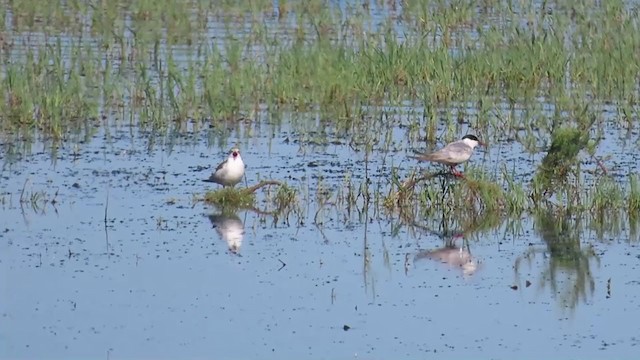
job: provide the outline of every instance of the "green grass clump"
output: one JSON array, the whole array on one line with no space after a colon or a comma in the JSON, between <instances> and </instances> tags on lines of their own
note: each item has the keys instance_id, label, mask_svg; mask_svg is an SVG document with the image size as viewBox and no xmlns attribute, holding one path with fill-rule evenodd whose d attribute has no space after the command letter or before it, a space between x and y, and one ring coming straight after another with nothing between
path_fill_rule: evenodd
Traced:
<instances>
[{"instance_id":1,"label":"green grass clump","mask_svg":"<svg viewBox=\"0 0 640 360\"><path fill-rule=\"evenodd\" d=\"M247 189L238 189L231 187L223 187L223 188L206 192L204 198L205 202L213 204L221 207L240 208L244 208L253 207L255 200L255 196L253 192L247 191Z\"/></svg>"},{"instance_id":2,"label":"green grass clump","mask_svg":"<svg viewBox=\"0 0 640 360\"><path fill-rule=\"evenodd\" d=\"M466 213L471 212L476 213L485 211L490 212L500 213L504 210L506 203L506 195L503 189L496 183L488 178L482 173L470 168L465 174L465 178L457 178L447 173L432 173L424 174L418 177L414 174L402 183L395 174L392 178L392 186L382 199L381 204L388 212L398 209L402 211L412 208L417 204L419 208L428 213L437 212L441 209L452 209ZM421 191L416 192L415 187L419 184L424 184Z\"/></svg>"},{"instance_id":3,"label":"green grass clump","mask_svg":"<svg viewBox=\"0 0 640 360\"><path fill-rule=\"evenodd\" d=\"M468 176L466 176L464 181L461 181L458 189L461 193L459 199L463 200L458 205L459 207L470 211L475 210L485 210L489 212L500 212L504 209L506 202L506 195L501 186L493 181L482 178L475 178Z\"/></svg>"},{"instance_id":4,"label":"green grass clump","mask_svg":"<svg viewBox=\"0 0 640 360\"><path fill-rule=\"evenodd\" d=\"M13 63L3 64L0 68L4 75L0 79L1 92L4 96L0 104L0 127L4 133L15 134L23 139L32 139L31 134L40 134L44 139L51 140L52 147L71 136L84 133L85 137L97 130L87 125L97 117L99 112L98 97L100 84L96 75L97 69L96 65L100 60L88 54L81 55L83 46L72 44L63 52L62 40L58 38L55 46L48 47L37 53L30 50L25 54L24 63Z\"/></svg>"},{"instance_id":5,"label":"green grass clump","mask_svg":"<svg viewBox=\"0 0 640 360\"><path fill-rule=\"evenodd\" d=\"M636 218L640 212L640 181L638 175L631 175L629 181L629 185L630 189L627 198L627 208L630 215Z\"/></svg>"},{"instance_id":6,"label":"green grass clump","mask_svg":"<svg viewBox=\"0 0 640 360\"><path fill-rule=\"evenodd\" d=\"M284 212L290 210L297 201L297 191L294 189L286 185L281 185L277 191L273 200L275 205L276 211L277 213Z\"/></svg>"},{"instance_id":7,"label":"green grass clump","mask_svg":"<svg viewBox=\"0 0 640 360\"><path fill-rule=\"evenodd\" d=\"M284 213L286 217L290 212L296 210L297 198L297 191L283 183L275 180L263 180L257 184L246 188L224 187L220 189L205 192L204 201L222 208L229 208L233 209L242 208L250 208L263 213L278 215ZM261 211L255 207L256 199L256 191L261 188L273 185L278 185L276 192L268 191L264 201L268 204L267 209Z\"/></svg>"},{"instance_id":8,"label":"green grass clump","mask_svg":"<svg viewBox=\"0 0 640 360\"><path fill-rule=\"evenodd\" d=\"M559 184L564 184L578 162L578 155L581 150L587 147L589 140L589 133L583 130L569 127L556 129L552 134L551 144L534 178L534 193L539 197L543 195L549 196L555 192Z\"/></svg>"},{"instance_id":9,"label":"green grass clump","mask_svg":"<svg viewBox=\"0 0 640 360\"><path fill-rule=\"evenodd\" d=\"M588 205L591 211L601 215L604 212L613 210L618 211L624 209L625 202L624 195L622 190L615 180L608 176L604 176L599 178L592 188L588 201Z\"/></svg>"},{"instance_id":10,"label":"green grass clump","mask_svg":"<svg viewBox=\"0 0 640 360\"><path fill-rule=\"evenodd\" d=\"M506 211L511 215L517 216L528 210L529 206L529 197L522 184L514 180L512 174L507 173L506 168L503 172L503 178L506 184L506 188L504 191Z\"/></svg>"},{"instance_id":11,"label":"green grass clump","mask_svg":"<svg viewBox=\"0 0 640 360\"><path fill-rule=\"evenodd\" d=\"M540 170L544 176L555 178L562 178L566 177L570 167L576 163L579 151L585 148L589 139L589 134L582 130L570 128L560 128L552 133L552 143L547 153L542 162Z\"/></svg>"}]
</instances>

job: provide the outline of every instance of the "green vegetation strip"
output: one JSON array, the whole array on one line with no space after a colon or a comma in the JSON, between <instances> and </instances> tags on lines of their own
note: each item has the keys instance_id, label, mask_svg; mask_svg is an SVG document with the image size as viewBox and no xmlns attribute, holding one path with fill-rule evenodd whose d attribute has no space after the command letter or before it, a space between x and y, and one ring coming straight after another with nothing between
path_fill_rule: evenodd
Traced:
<instances>
[{"instance_id":1,"label":"green vegetation strip","mask_svg":"<svg viewBox=\"0 0 640 360\"><path fill-rule=\"evenodd\" d=\"M54 149L67 140L86 141L94 133L115 123L127 123L159 135L210 128L224 130L241 118L258 121L258 112L266 113L272 125L294 112L296 130L314 128L318 119L337 136L348 136L347 144L370 152L391 150L390 133L399 121L393 115L409 107L406 126L410 147L422 129L430 140L442 124L450 135L465 120L488 138L514 138L529 152L541 151L538 144L553 144L529 191L506 173L501 180L478 180L450 189L451 200L487 209L510 209L515 212L546 201L595 209L623 207L634 213L639 208L637 175L629 174L629 186L621 186L606 176L592 177L593 191L586 194L575 152L582 149L592 154L599 140L587 140L587 135L602 134L605 121L622 130L637 126L640 25L637 5L618 0L573 2L453 1L376 1L340 6L329 0L280 1L275 9L272 1L166 1L161 4L150 0L114 1L69 1L2 0L0 44L0 133L5 154L13 154L16 142L27 148L36 140L45 140ZM433 201L437 194L427 189L423 201ZM553 146L575 145L574 149L555 151ZM563 129L577 129L576 136L561 133Z\"/></svg>"},{"instance_id":2,"label":"green vegetation strip","mask_svg":"<svg viewBox=\"0 0 640 360\"><path fill-rule=\"evenodd\" d=\"M240 6L229 2L169 1L162 5L149 1L53 1L42 7L34 0L4 1L4 7L11 11L10 32L3 33L1 63L3 99L0 109L3 130L25 134L36 129L56 139L63 139L66 132L81 126L77 123L100 115L115 116L122 105L135 114L121 120L162 128L191 119L215 123L234 118L261 105L273 112L290 109L323 113L338 122L368 115L370 104L400 105L408 102L432 109L452 107L457 103L476 103L481 113L504 104L518 104L524 109L535 108L540 99L554 108L555 115L574 111L588 103L615 103L621 119L629 121L638 98L638 81L640 38L637 10L621 1L589 2L564 5L530 2L526 5L509 2L479 5L474 1L396 2L381 15L366 6L339 8L329 1L283 2L276 16L270 2L252 1Z\"/></svg>"}]
</instances>

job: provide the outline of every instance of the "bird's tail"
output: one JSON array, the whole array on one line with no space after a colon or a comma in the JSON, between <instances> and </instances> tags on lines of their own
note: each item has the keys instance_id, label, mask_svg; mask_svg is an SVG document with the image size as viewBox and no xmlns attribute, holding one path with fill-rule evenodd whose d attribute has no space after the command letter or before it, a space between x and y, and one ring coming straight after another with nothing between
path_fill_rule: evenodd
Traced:
<instances>
[{"instance_id":1,"label":"bird's tail","mask_svg":"<svg viewBox=\"0 0 640 360\"><path fill-rule=\"evenodd\" d=\"M432 160L432 154L423 153L416 150L414 150L414 154L416 155L410 156L409 157L409 158L417 160L426 161Z\"/></svg>"}]
</instances>

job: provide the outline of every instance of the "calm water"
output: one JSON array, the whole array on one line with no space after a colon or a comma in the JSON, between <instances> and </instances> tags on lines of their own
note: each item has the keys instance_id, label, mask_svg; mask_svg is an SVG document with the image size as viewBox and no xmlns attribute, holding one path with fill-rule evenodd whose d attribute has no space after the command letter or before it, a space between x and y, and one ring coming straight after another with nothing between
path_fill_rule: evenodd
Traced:
<instances>
[{"instance_id":1,"label":"calm water","mask_svg":"<svg viewBox=\"0 0 640 360\"><path fill-rule=\"evenodd\" d=\"M192 139L189 145L161 146L146 152L148 140L122 129L113 131L112 142L107 145L100 134L82 147L61 149L54 162L48 152L35 150L19 162L6 166L2 173L2 216L0 222L0 265L2 300L0 304L0 358L235 358L413 358L494 357L631 358L640 344L640 325L628 318L638 311L640 250L626 227L614 235L607 234L601 239L572 220L566 220L562 234L553 228L554 216L498 221L493 228L460 236L427 229L439 219L425 219L425 228L401 226L396 218L371 211L347 213L339 207L326 207L316 219L317 205L314 194L319 185L339 188L348 173L355 183L364 175L364 156L343 145L304 148L282 135L244 140L234 131L229 140L240 142L250 185L260 177L280 179L300 188L302 208L283 220L249 211L225 214L211 206L191 201L193 194L202 194L209 185L201 181L225 155L225 149L207 146L206 137ZM56 193L56 203L37 209L19 200L24 187L26 194L45 190L49 197ZM382 157L375 157L368 166L374 183L388 182ZM404 174L414 167L401 152L391 155ZM490 148L473 159L478 164L490 164L495 149ZM557 252L557 239L572 240L570 252Z\"/></svg>"},{"instance_id":2,"label":"calm water","mask_svg":"<svg viewBox=\"0 0 640 360\"><path fill-rule=\"evenodd\" d=\"M392 167L405 179L418 165L406 157L415 148L428 146L409 135L408 124L420 120L423 108L409 103L404 110L390 109L390 115L363 135L378 142L369 156L351 146L344 133L304 114L288 114L276 125L259 113L255 123L244 123L222 130L159 139L123 124L119 114L108 114L109 125L83 140L75 139L64 144L52 156L49 144L37 142L27 150L0 143L0 352L2 359L197 359L201 358L254 359L308 358L312 359L457 358L636 358L640 348L640 325L637 321L640 293L640 251L637 230L625 217L607 222L607 232L596 229L589 220L544 213L512 219L451 219L444 232L439 216L419 220L410 226L360 199L352 210L334 202L350 180L357 188L369 180L371 191L388 192ZM231 214L192 199L215 186L202 182L237 142L247 167L248 185L263 179L283 180L298 191L299 206L287 216L277 218L245 209ZM495 129L487 149L477 151L471 163L497 174L505 166L522 183L530 180L544 153L533 153ZM615 114L604 114L602 141L596 153L620 182L640 163L637 129L620 129L615 123ZM23 59L25 49L45 41L40 33L13 33L13 38L26 43L14 49L13 60ZM392 10L382 6L372 8L371 30L381 25L380 16ZM206 31L226 33L225 23L212 20ZM528 115L505 107L495 111L507 117ZM251 28L240 22L228 31L244 34ZM593 161L583 153L585 171L596 169ZM27 201L38 193L56 202ZM468 133L469 123L456 124L456 133ZM261 210L270 206L261 193L257 205ZM268 24L269 31L280 31L275 17ZM6 31L11 32L12 13L7 12ZM331 197L321 204L317 194L330 193ZM84 37L87 45L98 47L98 40ZM438 135L452 131L441 122ZM469 107L467 116L473 117L477 111ZM544 134L536 146L546 146ZM553 113L551 106L543 105L544 112ZM180 63L180 47L173 53ZM388 130L390 143L384 143Z\"/></svg>"}]
</instances>

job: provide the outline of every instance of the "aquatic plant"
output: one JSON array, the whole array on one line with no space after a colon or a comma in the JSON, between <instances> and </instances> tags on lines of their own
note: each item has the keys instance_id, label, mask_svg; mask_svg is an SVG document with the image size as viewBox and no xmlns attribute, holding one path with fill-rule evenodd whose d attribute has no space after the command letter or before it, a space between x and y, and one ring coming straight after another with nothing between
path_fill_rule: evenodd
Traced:
<instances>
[{"instance_id":1,"label":"aquatic plant","mask_svg":"<svg viewBox=\"0 0 640 360\"><path fill-rule=\"evenodd\" d=\"M300 213L300 209L297 206L297 191L283 183L273 180L264 180L252 186L245 188L224 187L216 190L207 191L201 200L216 206L225 211L233 211L237 209L246 208L251 209L259 213L273 215L276 223L280 218L288 222L288 217L291 212ZM265 188L270 189L271 186L276 186L277 190L274 192L268 190L266 195L263 199L267 207L261 210L256 207L256 193L258 189Z\"/></svg>"},{"instance_id":2,"label":"aquatic plant","mask_svg":"<svg viewBox=\"0 0 640 360\"><path fill-rule=\"evenodd\" d=\"M619 201L591 191L591 183L609 184L596 175L582 173L578 154L583 148L591 156L607 119L622 129L632 128L639 89L633 80L640 69L637 59L640 25L621 1L591 2L553 9L553 17L536 2L476 4L472 1L406 1L399 7L389 6L387 14L374 13L370 5L340 7L323 0L303 2L279 2L275 15L272 3L261 0L244 3L194 1L187 4L172 0L160 6L149 0L90 3L83 1L53 1L44 6L32 0L2 2L11 16L1 18L8 30L1 39L0 66L0 134L4 161L20 161L19 153L29 154L33 141L44 140L54 155L62 143L90 141L99 130L109 138L111 126L127 124L148 138L148 150L168 137L170 142L181 134L206 134L209 146L223 144L232 130L249 137L258 129L276 136L285 121L292 129L292 138L320 144L341 144L374 156L405 150L422 140L453 136L469 126L495 139L496 145L506 139L518 141L527 152L536 153L540 144L551 144L531 186L504 169L498 177L471 172L466 182L445 184L433 178L415 191L404 182L419 178L395 171L390 184L346 181L343 190L332 194L336 204L360 215L368 205L381 205L386 211L415 211L414 200L424 213L435 213L454 205L469 210L517 214L552 203L590 211L618 206ZM618 184L630 215L638 212L637 178L629 177L630 184ZM291 194L282 192L283 205ZM215 201L232 201L223 196Z\"/></svg>"},{"instance_id":3,"label":"aquatic plant","mask_svg":"<svg viewBox=\"0 0 640 360\"><path fill-rule=\"evenodd\" d=\"M640 180L637 174L633 174L629 176L629 191L626 197L627 199L627 209L628 213L632 215L633 217L637 217L640 212Z\"/></svg>"},{"instance_id":4,"label":"aquatic plant","mask_svg":"<svg viewBox=\"0 0 640 360\"><path fill-rule=\"evenodd\" d=\"M551 144L546 155L543 159L537 174L540 184L545 191L552 191L556 181L564 182L577 161L577 156L580 151L586 147L589 139L589 133L583 130L571 128L560 128L551 133Z\"/></svg>"},{"instance_id":5,"label":"aquatic plant","mask_svg":"<svg viewBox=\"0 0 640 360\"><path fill-rule=\"evenodd\" d=\"M224 187L218 190L210 191L205 193L203 200L206 202L223 207L239 208L248 207L252 207L255 201L255 197L254 194L243 189L237 189L230 187Z\"/></svg>"},{"instance_id":6,"label":"aquatic plant","mask_svg":"<svg viewBox=\"0 0 640 360\"><path fill-rule=\"evenodd\" d=\"M10 25L18 31L9 33L1 67L8 75L2 88L18 118L27 119L35 108L60 125L74 117L93 117L99 111L108 115L120 104L131 104L132 120L164 130L171 121L205 120L217 127L221 120L231 120L261 103L274 113L287 109L318 112L340 125L363 114L363 106L412 104L426 107L425 119L432 128L435 108L459 107L456 117L444 112L448 124L464 118L468 104L478 104L482 114L502 103L516 104L525 110L534 108L540 95L552 106L556 117L589 102L582 94L590 94L594 108L599 108L602 100L618 100L620 111L628 114L634 103L633 76L638 71L634 56L639 40L632 35L639 25L628 17L624 7L601 4L554 9L554 27L547 26L548 15L534 4L486 4L493 16L487 16L470 2L419 4L408 1L397 16L398 26L391 16L370 29L365 25L373 17L368 7L335 7L323 1L279 4L278 20L272 17L272 7L260 0L241 5L193 2L186 5L172 0L161 7L148 1L100 3L96 5L74 0L72 6L53 1L44 9L28 1L6 3L15 15ZM60 92L57 101L22 96L21 81L35 91L46 66L52 88ZM24 59L18 55L21 42L11 36L22 31L46 33L45 42L37 37L22 39L33 52ZM216 42L208 42L211 26L216 30ZM531 19L526 27L518 19L525 13ZM65 126L52 126L51 130L59 137ZM99 47L89 46L85 37L98 41ZM481 116L479 122L492 126L488 117ZM89 25L90 33L85 35L83 24ZM595 32L591 24L601 24ZM510 129L523 124L508 124ZM251 32L237 31L249 27ZM46 24L37 20L47 18Z\"/></svg>"}]
</instances>

